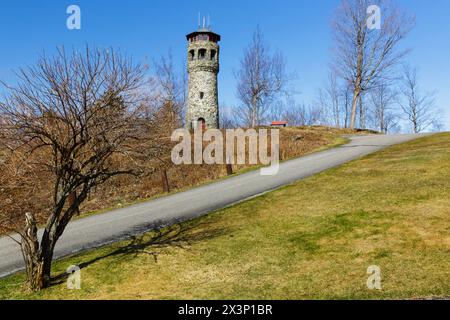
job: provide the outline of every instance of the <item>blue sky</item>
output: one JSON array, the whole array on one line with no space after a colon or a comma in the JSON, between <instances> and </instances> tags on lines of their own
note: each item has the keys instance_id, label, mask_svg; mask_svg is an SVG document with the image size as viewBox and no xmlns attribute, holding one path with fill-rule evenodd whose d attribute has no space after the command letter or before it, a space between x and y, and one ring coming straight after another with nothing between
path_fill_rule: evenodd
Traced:
<instances>
[{"instance_id":1,"label":"blue sky","mask_svg":"<svg viewBox=\"0 0 450 320\"><path fill-rule=\"evenodd\" d=\"M289 71L295 71L298 77L294 84L296 89L302 93L296 99L307 102L315 98L317 90L325 80L332 44L330 30L330 19L340 0L229 0L225 1L211 0L207 1L133 0L122 1L112 0L38 0L12 0L0 2L0 37L2 45L0 52L0 79L12 82L14 78L12 70L34 62L42 51L52 52L56 46L80 47L87 43L98 46L120 48L133 56L136 60L150 62L171 50L175 61L180 67L185 56L185 34L196 30L198 12L210 15L214 31L222 35L221 48L221 71L219 78L220 101L229 104L236 103L233 72L239 65L239 60L257 24L259 24L267 41L274 50L281 50L286 55ZM428 91L437 90L437 103L446 113L445 119L446 127L450 130L450 0L398 0L396 3L417 16L417 25L403 45L414 50L407 59L410 63L419 67L422 87ZM82 12L82 30L71 30L66 29L66 8L72 4L80 5Z\"/></svg>"}]
</instances>

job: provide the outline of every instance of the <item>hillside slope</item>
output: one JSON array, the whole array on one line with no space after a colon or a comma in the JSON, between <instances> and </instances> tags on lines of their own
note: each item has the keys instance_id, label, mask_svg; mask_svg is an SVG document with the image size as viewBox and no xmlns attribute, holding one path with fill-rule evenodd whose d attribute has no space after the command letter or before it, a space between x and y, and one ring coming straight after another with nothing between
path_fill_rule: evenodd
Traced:
<instances>
[{"instance_id":1,"label":"hillside slope","mask_svg":"<svg viewBox=\"0 0 450 320\"><path fill-rule=\"evenodd\" d=\"M52 288L35 295L24 293L20 284L25 277L21 274L0 280L0 298L164 299L175 298L275 299L420 298L439 298L450 297L450 235L450 133L443 133L393 147L227 209L221 210L202 218L138 238L62 260L55 264L55 273L62 275ZM78 291L66 290L64 271L72 264L82 266L82 289ZM380 266L382 274L382 290L369 290L366 285L368 276L367 268L372 265Z\"/></svg>"},{"instance_id":2,"label":"hillside slope","mask_svg":"<svg viewBox=\"0 0 450 320\"><path fill-rule=\"evenodd\" d=\"M162 170L165 169L167 174L169 187L171 192L177 192L227 177L227 171L225 165L173 165L170 156L170 148L166 148L167 154L163 164L160 159L149 159L144 163L148 170L148 174L144 176L122 175L111 179L93 190L86 202L80 208L81 216L85 216L115 208L120 208L128 205L164 195L162 180ZM342 134L366 134L366 131L358 132L347 129L339 129L317 126L312 127L298 127L280 128L280 160L285 160L302 156L309 153L328 148L344 143L346 139L342 138ZM34 213L38 221L43 223L47 220L46 209L51 206L52 194L52 176L47 172L43 172L36 183L35 201L41 208ZM4 212L0 205L0 235L9 233L12 227L23 222L23 217L20 213L11 217ZM256 165L234 165L232 170L236 173L244 172L255 168ZM0 147L0 175L2 172L2 151ZM26 199L14 198L14 202L20 204Z\"/></svg>"}]
</instances>

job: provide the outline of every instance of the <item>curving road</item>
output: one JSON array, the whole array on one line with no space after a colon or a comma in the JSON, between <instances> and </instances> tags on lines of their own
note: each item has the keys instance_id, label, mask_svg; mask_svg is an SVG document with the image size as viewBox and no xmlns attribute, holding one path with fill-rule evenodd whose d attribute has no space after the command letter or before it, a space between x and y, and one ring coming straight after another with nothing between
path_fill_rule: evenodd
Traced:
<instances>
[{"instance_id":1,"label":"curving road","mask_svg":"<svg viewBox=\"0 0 450 320\"><path fill-rule=\"evenodd\" d=\"M191 219L280 187L379 150L392 145L409 141L424 135L373 135L351 137L351 142L343 146L312 154L282 163L278 174L274 176L261 176L258 170L239 175L210 184L150 201L77 220L70 223L55 249L55 259L77 252L107 244L148 230L154 227ZM0 278L23 269L23 262L19 246L8 237L1 237L0 242Z\"/></svg>"}]
</instances>

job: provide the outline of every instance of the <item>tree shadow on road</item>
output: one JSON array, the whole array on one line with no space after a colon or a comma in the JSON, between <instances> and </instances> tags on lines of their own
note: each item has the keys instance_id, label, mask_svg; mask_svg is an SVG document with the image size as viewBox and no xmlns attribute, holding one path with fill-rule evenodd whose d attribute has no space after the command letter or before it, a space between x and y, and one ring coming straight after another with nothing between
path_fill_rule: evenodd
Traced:
<instances>
[{"instance_id":1,"label":"tree shadow on road","mask_svg":"<svg viewBox=\"0 0 450 320\"><path fill-rule=\"evenodd\" d=\"M170 249L178 248L187 250L195 243L210 239L223 235L227 233L227 228L221 228L206 222L191 222L187 223L178 223L165 227L160 228L155 230L154 227L146 230L152 230L142 235L129 237L126 244L110 252L79 264L78 267L82 269L107 258L118 257L111 263L117 263L118 260L122 261L135 258L137 256L143 254L152 256L155 262L158 263L158 256ZM59 285L67 281L69 274L64 272L52 278L51 286Z\"/></svg>"}]
</instances>

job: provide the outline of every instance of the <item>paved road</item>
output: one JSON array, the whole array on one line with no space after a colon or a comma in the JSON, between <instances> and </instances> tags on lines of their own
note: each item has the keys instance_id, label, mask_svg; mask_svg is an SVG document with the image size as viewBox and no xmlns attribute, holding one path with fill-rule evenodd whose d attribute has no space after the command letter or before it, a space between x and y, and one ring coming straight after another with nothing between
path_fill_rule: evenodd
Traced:
<instances>
[{"instance_id":1,"label":"paved road","mask_svg":"<svg viewBox=\"0 0 450 320\"><path fill-rule=\"evenodd\" d=\"M362 136L352 137L349 144L282 163L278 174L274 176L261 176L258 170L189 190L150 201L77 220L70 223L55 249L55 258L59 258L69 254L96 247L122 239L148 230L153 227L190 219L203 215L213 210L225 207L312 175L382 149L388 146L416 139L423 135L395 135L391 136L378 135L374 136ZM24 268L19 246L8 237L2 237L0 241L0 278Z\"/></svg>"}]
</instances>

